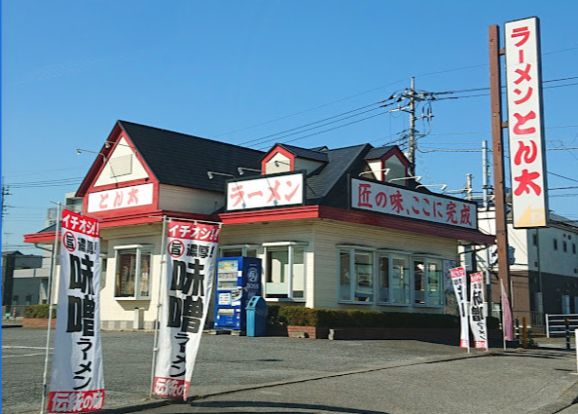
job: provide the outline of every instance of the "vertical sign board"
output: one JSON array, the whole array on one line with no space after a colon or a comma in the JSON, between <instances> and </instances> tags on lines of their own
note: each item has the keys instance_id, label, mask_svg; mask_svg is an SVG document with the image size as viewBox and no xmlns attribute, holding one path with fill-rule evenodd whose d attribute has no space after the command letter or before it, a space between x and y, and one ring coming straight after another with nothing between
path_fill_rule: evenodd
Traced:
<instances>
[{"instance_id":1,"label":"vertical sign board","mask_svg":"<svg viewBox=\"0 0 578 414\"><path fill-rule=\"evenodd\" d=\"M469 349L469 332L468 321L467 302L466 298L467 294L466 277L466 272L464 267L458 267L449 270L455 294L460 315L460 347Z\"/></svg>"},{"instance_id":2,"label":"vertical sign board","mask_svg":"<svg viewBox=\"0 0 578 414\"><path fill-rule=\"evenodd\" d=\"M543 132L543 116L541 90L541 78L539 34L539 20L535 17L505 23L506 68L510 158L513 218L514 228L546 227L548 222L547 187Z\"/></svg>"},{"instance_id":3,"label":"vertical sign board","mask_svg":"<svg viewBox=\"0 0 578 414\"><path fill-rule=\"evenodd\" d=\"M186 400L188 396L196 358L207 313L215 276L218 241L220 233L219 225L178 221L170 221L167 231L167 261L165 279L162 289L163 306L159 332L158 352L153 383L153 392L156 396L164 398Z\"/></svg>"},{"instance_id":4,"label":"vertical sign board","mask_svg":"<svg viewBox=\"0 0 578 414\"><path fill-rule=\"evenodd\" d=\"M478 349L488 349L488 336L486 319L485 315L484 292L484 277L482 272L479 272L470 274L470 325L474 339L474 347Z\"/></svg>"},{"instance_id":5,"label":"vertical sign board","mask_svg":"<svg viewBox=\"0 0 578 414\"><path fill-rule=\"evenodd\" d=\"M52 374L48 396L48 412L59 413L74 413L99 411L103 406L105 394L102 365L102 356L100 334L100 267L99 226L96 220L64 209L62 216L60 271L56 331L52 367Z\"/></svg>"}]
</instances>

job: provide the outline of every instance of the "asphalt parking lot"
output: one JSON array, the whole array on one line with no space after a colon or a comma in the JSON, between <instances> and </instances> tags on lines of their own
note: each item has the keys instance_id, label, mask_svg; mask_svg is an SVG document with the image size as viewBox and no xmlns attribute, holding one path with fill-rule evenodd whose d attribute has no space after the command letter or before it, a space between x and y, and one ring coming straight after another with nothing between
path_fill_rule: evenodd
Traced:
<instances>
[{"instance_id":1,"label":"asphalt parking lot","mask_svg":"<svg viewBox=\"0 0 578 414\"><path fill-rule=\"evenodd\" d=\"M193 381L192 392L196 395L204 395L224 391L248 384L255 385L308 377L322 376L345 371L369 369L386 364L400 364L427 360L433 357L443 357L463 354L459 348L414 341L342 341L312 340L278 337L253 338L223 335L204 335L201 345ZM106 408L117 407L140 403L148 398L149 393L153 343L153 334L149 332L109 332L102 332L105 387L107 391ZM2 404L4 412L19 413L39 412L42 392L42 376L44 363L45 329L10 328L3 330L2 356L3 370L2 384L3 388Z\"/></svg>"}]
</instances>

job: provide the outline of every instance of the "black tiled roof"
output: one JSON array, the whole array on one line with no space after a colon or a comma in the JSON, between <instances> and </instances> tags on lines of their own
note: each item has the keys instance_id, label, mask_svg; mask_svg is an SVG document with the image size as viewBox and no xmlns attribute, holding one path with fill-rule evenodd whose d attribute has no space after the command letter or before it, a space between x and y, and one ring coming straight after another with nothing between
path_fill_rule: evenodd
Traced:
<instances>
[{"instance_id":1,"label":"black tiled roof","mask_svg":"<svg viewBox=\"0 0 578 414\"><path fill-rule=\"evenodd\" d=\"M225 181L239 177L238 167L260 169L261 161L266 153L222 142L125 121L118 121L118 125L125 131L148 166L161 184L219 192L225 192ZM320 204L346 208L349 204L348 194L349 176L356 177L361 172L366 170L366 160L379 157L395 147L382 147L374 148L370 144L366 144L334 149L323 147L308 149L285 144L275 144L281 146L298 157L317 161L321 163L317 169L308 173L306 179L306 204ZM214 175L212 180L208 176L208 171L230 174L230 176ZM50 231L51 227L41 231Z\"/></svg>"},{"instance_id":2,"label":"black tiled roof","mask_svg":"<svg viewBox=\"0 0 578 414\"><path fill-rule=\"evenodd\" d=\"M275 144L284 148L299 158L303 158L318 161L327 162L328 160L326 152L320 152L314 149L307 149L290 145L284 144Z\"/></svg>"},{"instance_id":3,"label":"black tiled roof","mask_svg":"<svg viewBox=\"0 0 578 414\"><path fill-rule=\"evenodd\" d=\"M263 152L213 140L143 125L125 121L118 122L128 135L160 183L170 185L223 192L225 188L225 181L234 177L215 175L210 180L206 172L211 171L230 174L235 177L239 176L237 168L242 167L260 169L260 162L264 154Z\"/></svg>"},{"instance_id":4,"label":"black tiled roof","mask_svg":"<svg viewBox=\"0 0 578 414\"><path fill-rule=\"evenodd\" d=\"M369 160L373 159L377 159L382 157L392 149L396 147L393 146L384 146L380 147L372 148L365 157L365 159Z\"/></svg>"},{"instance_id":5,"label":"black tiled roof","mask_svg":"<svg viewBox=\"0 0 578 414\"><path fill-rule=\"evenodd\" d=\"M325 166L310 174L307 179L307 202L310 204L327 204L338 207L346 207L348 204L348 174L356 174L362 171L364 162L364 156L371 147L368 143L349 147L327 150L328 162Z\"/></svg>"}]
</instances>

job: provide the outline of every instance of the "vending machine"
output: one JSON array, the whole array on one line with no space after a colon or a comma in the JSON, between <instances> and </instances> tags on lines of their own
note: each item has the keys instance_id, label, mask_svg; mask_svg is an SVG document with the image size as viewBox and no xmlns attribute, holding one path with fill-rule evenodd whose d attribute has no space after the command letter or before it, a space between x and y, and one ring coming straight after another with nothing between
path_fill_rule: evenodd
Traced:
<instances>
[{"instance_id":1,"label":"vending machine","mask_svg":"<svg viewBox=\"0 0 578 414\"><path fill-rule=\"evenodd\" d=\"M215 311L214 326L215 330L224 330L245 331L246 319L246 307L247 303L252 297L261 295L261 269L262 271L261 259L252 257L227 257L218 259L215 295Z\"/></svg>"}]
</instances>

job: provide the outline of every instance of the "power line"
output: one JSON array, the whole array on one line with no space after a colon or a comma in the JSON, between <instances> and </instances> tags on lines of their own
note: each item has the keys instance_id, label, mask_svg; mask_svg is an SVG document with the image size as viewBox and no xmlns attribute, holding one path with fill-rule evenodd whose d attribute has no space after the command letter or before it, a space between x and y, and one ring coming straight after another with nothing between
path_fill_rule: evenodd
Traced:
<instances>
[{"instance_id":1,"label":"power line","mask_svg":"<svg viewBox=\"0 0 578 414\"><path fill-rule=\"evenodd\" d=\"M491 89L488 87L478 87L476 88L472 88L452 90L435 92L431 93L434 95L444 95L461 93L465 93L485 91L489 91ZM545 84L570 80L574 80L578 79L578 76L571 76L569 77L560 78L543 81L542 80L542 84ZM552 86L544 87L544 89L556 87L561 87L559 86L556 85ZM571 86L577 83L572 83L567 85L561 85L564 86ZM501 86L501 89L505 89L505 86ZM486 96L484 95L475 95L478 96ZM440 100L443 98L439 98Z\"/></svg>"},{"instance_id":2,"label":"power line","mask_svg":"<svg viewBox=\"0 0 578 414\"><path fill-rule=\"evenodd\" d=\"M369 112L374 111L381 108L381 106L377 106L388 100L376 102L357 108L332 116L316 121L308 123L271 134L266 135L246 141L242 142L236 145L246 145L250 144L255 145L270 141L269 138L277 139L281 139L288 136L318 128L363 114ZM374 108L365 111L359 112L364 109L374 106ZM332 120L331 122L325 122Z\"/></svg>"},{"instance_id":3,"label":"power line","mask_svg":"<svg viewBox=\"0 0 578 414\"><path fill-rule=\"evenodd\" d=\"M287 115L279 117L266 121L245 127L230 131L216 134L217 137L227 134L232 134L250 129L256 128L262 126L293 117L308 112L332 105L341 102L355 98L380 89L394 85L401 82L405 79L401 79L396 81L365 90L358 93L334 100L327 103L322 104L312 107Z\"/></svg>"},{"instance_id":4,"label":"power line","mask_svg":"<svg viewBox=\"0 0 578 414\"><path fill-rule=\"evenodd\" d=\"M318 135L338 129L357 123L358 123L384 114L388 112L384 112L376 114L361 119L352 121L348 123L336 126L332 128L327 129L310 134L303 136L284 141L285 143L292 142L309 137ZM266 149L269 147L261 147L260 150Z\"/></svg>"}]
</instances>

